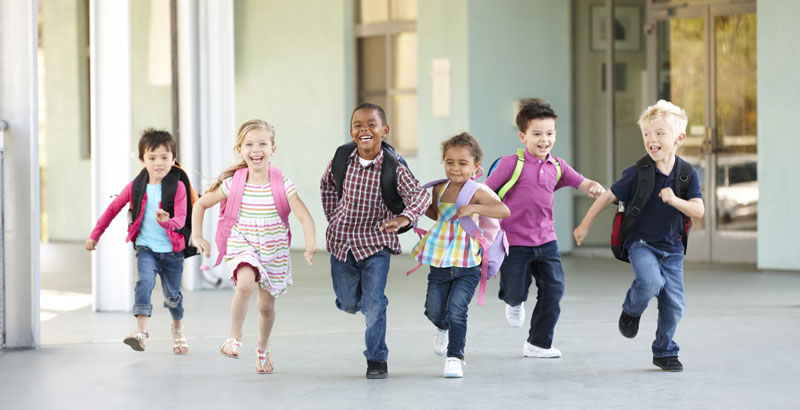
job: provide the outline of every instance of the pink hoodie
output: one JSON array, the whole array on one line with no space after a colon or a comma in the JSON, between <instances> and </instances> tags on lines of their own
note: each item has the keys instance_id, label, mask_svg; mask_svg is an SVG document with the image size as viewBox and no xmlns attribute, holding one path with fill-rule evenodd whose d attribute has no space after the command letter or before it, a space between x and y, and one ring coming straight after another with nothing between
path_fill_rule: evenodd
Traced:
<instances>
[{"instance_id":1,"label":"pink hoodie","mask_svg":"<svg viewBox=\"0 0 800 410\"><path fill-rule=\"evenodd\" d=\"M184 250L185 246L185 241L183 235L175 231L183 227L186 220L186 191L184 185L178 181L174 202L174 216L164 223L158 222L165 230L170 241L174 252L178 252ZM90 238L95 241L99 242L100 237L114 218L124 206L130 202L132 198L132 188L133 180L127 184L99 218L95 227L90 234ZM126 242L135 241L140 229L148 196L144 193L142 198L141 211L136 221L129 225Z\"/></svg>"}]
</instances>

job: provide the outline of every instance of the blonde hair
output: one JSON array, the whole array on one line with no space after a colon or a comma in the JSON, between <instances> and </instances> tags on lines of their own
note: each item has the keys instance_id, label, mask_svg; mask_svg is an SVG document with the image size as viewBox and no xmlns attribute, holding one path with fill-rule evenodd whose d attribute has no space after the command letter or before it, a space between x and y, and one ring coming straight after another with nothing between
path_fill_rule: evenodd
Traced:
<instances>
[{"instance_id":1,"label":"blonde hair","mask_svg":"<svg viewBox=\"0 0 800 410\"><path fill-rule=\"evenodd\" d=\"M675 136L685 134L688 121L688 117L685 110L665 100L660 100L654 105L650 106L643 111L637 123L642 129L656 121L663 120L667 122L673 129Z\"/></svg>"},{"instance_id":2,"label":"blonde hair","mask_svg":"<svg viewBox=\"0 0 800 410\"><path fill-rule=\"evenodd\" d=\"M237 135L236 143L233 150L236 154L242 145L247 134L253 130L261 130L266 131L269 135L270 142L275 146L275 131L274 127L265 121L258 119L253 119L242 124L239 129ZM247 167L246 161L242 160L242 161L224 170L213 184L209 188L206 193L214 191L220 186L225 179L231 177L239 169Z\"/></svg>"}]
</instances>

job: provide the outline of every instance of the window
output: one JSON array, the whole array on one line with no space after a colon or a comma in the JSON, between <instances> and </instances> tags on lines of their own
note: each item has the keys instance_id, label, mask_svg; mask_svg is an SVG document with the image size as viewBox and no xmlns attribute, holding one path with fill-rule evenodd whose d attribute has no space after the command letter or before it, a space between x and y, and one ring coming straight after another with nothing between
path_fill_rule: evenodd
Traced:
<instances>
[{"instance_id":1,"label":"window","mask_svg":"<svg viewBox=\"0 0 800 410\"><path fill-rule=\"evenodd\" d=\"M417 98L418 70L418 52L416 28L417 10L417 0L357 0L355 16L357 98L359 103L368 102L380 105L386 112L390 130L388 141L403 155L410 157L416 156L418 143L418 105Z\"/></svg>"}]
</instances>

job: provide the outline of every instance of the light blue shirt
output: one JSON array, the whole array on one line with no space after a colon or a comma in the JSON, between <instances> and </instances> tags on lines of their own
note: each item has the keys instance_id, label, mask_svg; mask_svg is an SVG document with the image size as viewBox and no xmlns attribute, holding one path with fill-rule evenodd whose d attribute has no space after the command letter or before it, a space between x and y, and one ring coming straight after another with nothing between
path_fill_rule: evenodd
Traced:
<instances>
[{"instance_id":1,"label":"light blue shirt","mask_svg":"<svg viewBox=\"0 0 800 410\"><path fill-rule=\"evenodd\" d=\"M161 200L161 184L154 185L148 184L146 190L147 200L139 233L135 242L137 246L144 246L150 248L153 252L164 253L173 251L172 245L166 233L166 230L156 221L156 211L160 208Z\"/></svg>"}]
</instances>

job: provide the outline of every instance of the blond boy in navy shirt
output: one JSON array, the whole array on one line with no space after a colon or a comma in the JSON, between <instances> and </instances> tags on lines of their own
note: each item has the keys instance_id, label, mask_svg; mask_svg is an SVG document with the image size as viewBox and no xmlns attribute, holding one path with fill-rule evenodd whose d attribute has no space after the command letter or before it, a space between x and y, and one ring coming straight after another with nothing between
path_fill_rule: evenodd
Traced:
<instances>
[{"instance_id":1,"label":"blond boy in navy shirt","mask_svg":"<svg viewBox=\"0 0 800 410\"><path fill-rule=\"evenodd\" d=\"M619 321L619 329L623 336L633 338L638 333L639 319L653 297L657 298L659 311L656 338L652 345L653 364L665 371L683 371L683 365L678 359L679 346L673 339L678 323L684 312L683 262L685 249L681 239L683 215L693 218L702 218L704 214L704 205L696 170L692 169L685 199L678 197L673 190L679 162L676 152L686 136L685 131L688 121L685 111L670 102L662 100L647 108L639 119L645 150L655 166L655 178L654 189L641 211L624 243L635 277L626 295ZM583 242L593 221L607 207L618 200L628 203L635 194L639 170L635 165L626 169L619 180L593 203L581 223L573 232L578 246Z\"/></svg>"}]
</instances>

